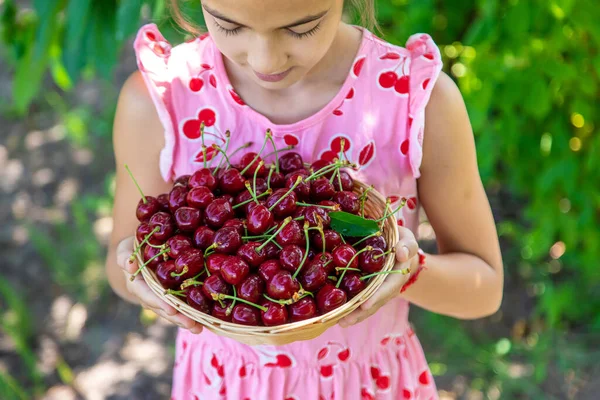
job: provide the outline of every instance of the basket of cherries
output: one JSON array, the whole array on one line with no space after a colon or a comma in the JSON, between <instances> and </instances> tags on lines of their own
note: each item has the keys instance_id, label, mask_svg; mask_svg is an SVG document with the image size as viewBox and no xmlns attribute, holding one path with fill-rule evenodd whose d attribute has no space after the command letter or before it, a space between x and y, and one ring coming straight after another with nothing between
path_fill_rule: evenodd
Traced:
<instances>
[{"instance_id":1,"label":"basket of cherries","mask_svg":"<svg viewBox=\"0 0 600 400\"><path fill-rule=\"evenodd\" d=\"M308 164L290 147L277 151L271 133L267 131L261 152L245 152L234 165L229 161L234 152L228 155L229 131L224 148L214 145L201 147L205 153L220 154L191 175L178 176L169 192L155 197L142 195L135 212L139 222L135 237L135 247L129 262L137 260L139 267L135 275L141 273L153 292L184 314L216 333L250 345L287 343L314 338L365 302L379 287L388 273L409 273L392 269L395 262L394 249L398 239L397 224L389 201L373 187L352 178L347 169L356 167L342 155L332 161L318 160ZM269 142L274 146L272 154L260 156Z\"/></svg>"}]
</instances>

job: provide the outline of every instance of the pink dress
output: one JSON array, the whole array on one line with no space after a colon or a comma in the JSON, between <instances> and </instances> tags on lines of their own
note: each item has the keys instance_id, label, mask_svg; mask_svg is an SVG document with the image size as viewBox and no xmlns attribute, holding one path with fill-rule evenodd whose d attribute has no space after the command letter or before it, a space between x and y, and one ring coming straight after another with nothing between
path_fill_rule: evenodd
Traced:
<instances>
[{"instance_id":1,"label":"pink dress","mask_svg":"<svg viewBox=\"0 0 600 400\"><path fill-rule=\"evenodd\" d=\"M149 89L165 130L166 144L160 155L160 169L166 182L201 168L203 159L199 129L201 121L205 122L205 144L225 144L224 133L231 130L230 151L251 140L255 143L249 150L260 151L266 129L271 128L278 148L293 144L306 161L334 157L341 150L341 138L345 138L345 155L360 167L352 176L372 184L385 195L409 198L407 205L397 216L398 223L416 232L418 221L418 197L416 180L420 175L425 107L442 66L440 51L427 33L412 35L404 48L383 41L364 28L361 44L352 68L338 94L323 108L314 115L295 123L284 125L275 124L245 104L228 80L221 55L208 35L172 47L152 23L139 29L134 45L139 68ZM249 346L204 330L199 336L182 329L178 333L173 377L172 400L236 399L271 400L438 399L437 390L420 343L408 320L409 302L398 298L389 302L370 318L347 329L336 325L317 338L281 346Z\"/></svg>"}]
</instances>

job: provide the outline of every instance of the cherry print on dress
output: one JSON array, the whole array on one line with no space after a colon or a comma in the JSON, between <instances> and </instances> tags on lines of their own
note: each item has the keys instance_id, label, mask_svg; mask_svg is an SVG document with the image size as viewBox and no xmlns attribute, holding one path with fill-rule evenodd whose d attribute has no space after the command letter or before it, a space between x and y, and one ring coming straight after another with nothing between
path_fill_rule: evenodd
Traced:
<instances>
[{"instance_id":1,"label":"cherry print on dress","mask_svg":"<svg viewBox=\"0 0 600 400\"><path fill-rule=\"evenodd\" d=\"M410 390L406 389L403 389L403 399L407 399L407 400L412 398L412 394Z\"/></svg>"},{"instance_id":2,"label":"cherry print on dress","mask_svg":"<svg viewBox=\"0 0 600 400\"><path fill-rule=\"evenodd\" d=\"M363 147L359 154L359 164L361 168L366 168L369 164L375 157L375 145L374 141L370 141L368 144Z\"/></svg>"},{"instance_id":3,"label":"cherry print on dress","mask_svg":"<svg viewBox=\"0 0 600 400\"><path fill-rule=\"evenodd\" d=\"M217 117L215 111L210 108L202 108L198 113L196 118L190 119L185 120L182 127L183 134L189 139L199 139L201 135L200 128L203 121L205 125L205 128L209 128L215 125Z\"/></svg>"},{"instance_id":4,"label":"cherry print on dress","mask_svg":"<svg viewBox=\"0 0 600 400\"><path fill-rule=\"evenodd\" d=\"M409 196L406 205L406 210L411 213L412 213L416 212L418 207L417 198L416 196Z\"/></svg>"},{"instance_id":5,"label":"cherry print on dress","mask_svg":"<svg viewBox=\"0 0 600 400\"><path fill-rule=\"evenodd\" d=\"M242 106L244 106L246 105L244 101L242 99L235 91L233 88L234 87L229 86L228 89L228 91L233 100L238 104Z\"/></svg>"},{"instance_id":6,"label":"cherry print on dress","mask_svg":"<svg viewBox=\"0 0 600 400\"><path fill-rule=\"evenodd\" d=\"M409 139L405 139L401 144L399 148L400 149L400 153L404 156L407 156L409 151Z\"/></svg>"},{"instance_id":7,"label":"cherry print on dress","mask_svg":"<svg viewBox=\"0 0 600 400\"><path fill-rule=\"evenodd\" d=\"M285 144L289 146L295 146L299 144L299 140L298 137L292 134L285 134L283 137Z\"/></svg>"},{"instance_id":8,"label":"cherry print on dress","mask_svg":"<svg viewBox=\"0 0 600 400\"><path fill-rule=\"evenodd\" d=\"M378 59L383 60L396 60L400 59L401 55L395 52L387 52L387 53L379 57L381 58Z\"/></svg>"},{"instance_id":9,"label":"cherry print on dress","mask_svg":"<svg viewBox=\"0 0 600 400\"><path fill-rule=\"evenodd\" d=\"M361 390L361 400L375 400L373 393L371 393L367 387L362 387Z\"/></svg>"},{"instance_id":10,"label":"cherry print on dress","mask_svg":"<svg viewBox=\"0 0 600 400\"><path fill-rule=\"evenodd\" d=\"M427 370L424 370L419 376L419 380L420 384L424 385L428 385L429 383L429 374Z\"/></svg>"},{"instance_id":11,"label":"cherry print on dress","mask_svg":"<svg viewBox=\"0 0 600 400\"><path fill-rule=\"evenodd\" d=\"M254 367L254 363L246 363L242 365L239 370L239 374L240 378L244 378L248 376L250 374L254 373L255 368Z\"/></svg>"},{"instance_id":12,"label":"cherry print on dress","mask_svg":"<svg viewBox=\"0 0 600 400\"><path fill-rule=\"evenodd\" d=\"M201 64L202 70L195 76L191 78L189 82L188 87L192 92L197 93L201 91L204 86L205 82L202 78L202 75L209 71L213 70L213 67L207 64ZM216 88L216 80L215 76L211 73L209 79L212 86Z\"/></svg>"},{"instance_id":13,"label":"cherry print on dress","mask_svg":"<svg viewBox=\"0 0 600 400\"><path fill-rule=\"evenodd\" d=\"M354 77L357 78L360 74L365 63L366 57L367 56L365 56L358 57L353 66L352 71Z\"/></svg>"},{"instance_id":14,"label":"cherry print on dress","mask_svg":"<svg viewBox=\"0 0 600 400\"><path fill-rule=\"evenodd\" d=\"M403 97L407 97L409 92L409 82L410 80L408 74L405 70L407 66L406 57L401 57L400 61L395 65L393 69L385 69L380 72L377 82L379 88L386 91L389 90L394 90L395 94Z\"/></svg>"},{"instance_id":15,"label":"cherry print on dress","mask_svg":"<svg viewBox=\"0 0 600 400\"><path fill-rule=\"evenodd\" d=\"M351 155L347 154L348 151L351 150L351 139L347 136L341 133L340 135L333 137L330 143L330 149L323 151L319 157L320 159L329 161L333 161L339 157L342 149L342 138L344 141L344 157L351 161Z\"/></svg>"},{"instance_id":16,"label":"cherry print on dress","mask_svg":"<svg viewBox=\"0 0 600 400\"><path fill-rule=\"evenodd\" d=\"M329 379L333 376L333 370L334 366L333 364L330 364L326 365L322 365L320 368L320 373L322 378Z\"/></svg>"},{"instance_id":17,"label":"cherry print on dress","mask_svg":"<svg viewBox=\"0 0 600 400\"><path fill-rule=\"evenodd\" d=\"M341 116L344 114L342 110L341 109L345 103L346 102L351 100L354 96L354 88L351 88L346 96L342 101L340 105L335 109L334 108L333 114L336 116Z\"/></svg>"}]
</instances>

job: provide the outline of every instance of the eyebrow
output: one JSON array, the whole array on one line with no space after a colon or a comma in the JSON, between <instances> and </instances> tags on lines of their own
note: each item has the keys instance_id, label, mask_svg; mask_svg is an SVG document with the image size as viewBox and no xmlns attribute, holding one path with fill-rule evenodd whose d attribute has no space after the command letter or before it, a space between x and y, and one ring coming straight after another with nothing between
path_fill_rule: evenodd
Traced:
<instances>
[{"instance_id":1,"label":"eyebrow","mask_svg":"<svg viewBox=\"0 0 600 400\"><path fill-rule=\"evenodd\" d=\"M304 17L290 24L280 27L280 29L290 28L305 24L317 20L321 18L329 12L329 9L317 14ZM210 14L214 17L220 19L229 23L245 27L245 25L235 21L223 15L219 12L208 7L203 5L203 8Z\"/></svg>"}]
</instances>

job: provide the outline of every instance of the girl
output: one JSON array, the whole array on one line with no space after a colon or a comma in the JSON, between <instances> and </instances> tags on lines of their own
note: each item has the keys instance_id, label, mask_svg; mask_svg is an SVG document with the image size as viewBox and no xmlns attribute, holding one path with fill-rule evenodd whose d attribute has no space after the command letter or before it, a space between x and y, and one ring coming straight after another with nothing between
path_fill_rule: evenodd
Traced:
<instances>
[{"instance_id":1,"label":"girl","mask_svg":"<svg viewBox=\"0 0 600 400\"><path fill-rule=\"evenodd\" d=\"M411 35L405 47L395 46L376 37L370 29L342 23L343 7L355 7L372 24L374 0L201 0L208 33L172 48L153 23L140 28L134 44L139 70L127 80L120 95L114 126L114 143L117 167L114 212L115 225L106 268L112 288L124 299L150 309L179 326L171 397L176 400L219 399L345 399L437 399L436 388L417 336L408 321L409 303L462 320L491 316L501 305L503 282L502 260L491 210L479 177L473 135L463 100L454 82L444 74L439 50L428 34ZM168 191L174 179L202 167L202 149L197 127L205 123L205 142L223 144L225 131L231 130L231 150L251 141L255 143L247 151L259 151L266 129L272 130L278 148L293 144L305 161L331 157L341 151L360 167L352 176L368 183L395 201L406 196L408 203L397 215L401 241L396 245L397 269L410 267L411 275L389 274L378 292L358 309L316 339L279 346L248 346L209 332L153 295L141 276L130 283L129 276L139 266L127 264L137 223L134 211L140 196L123 165L128 164L147 194L154 195ZM426 255L417 248L418 207L422 205L437 236L438 254ZM180 15L177 1L173 0L175 15Z\"/></svg>"}]
</instances>

